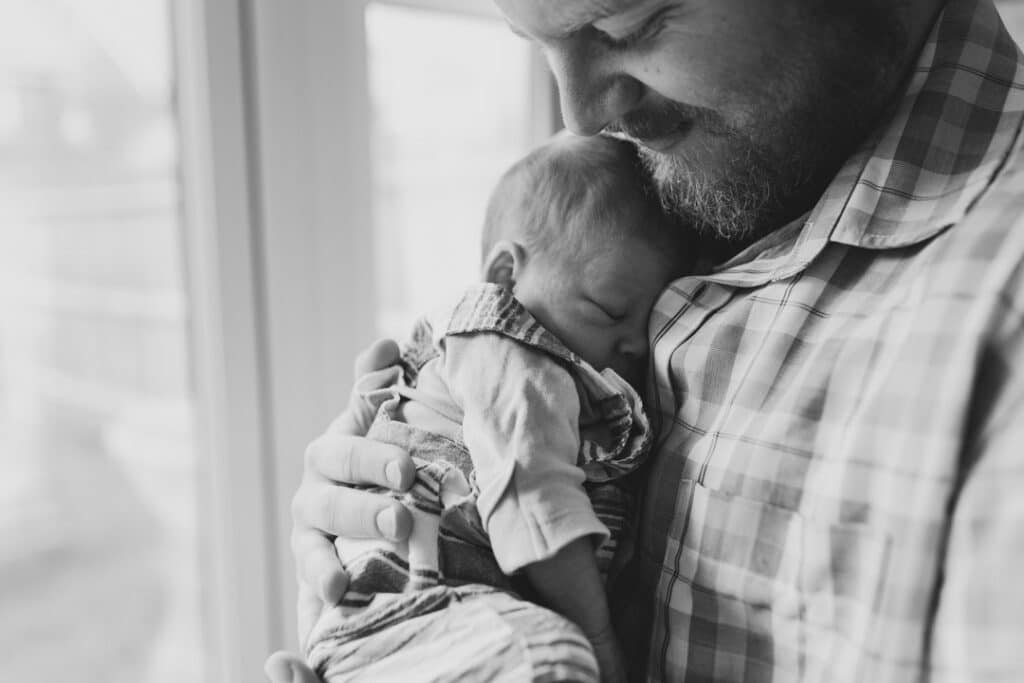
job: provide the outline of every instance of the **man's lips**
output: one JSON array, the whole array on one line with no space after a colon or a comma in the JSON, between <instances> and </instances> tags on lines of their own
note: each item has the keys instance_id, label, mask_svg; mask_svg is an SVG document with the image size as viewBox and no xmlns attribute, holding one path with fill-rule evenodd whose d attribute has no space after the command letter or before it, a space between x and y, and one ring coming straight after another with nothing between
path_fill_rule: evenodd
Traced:
<instances>
[{"instance_id":1,"label":"man's lips","mask_svg":"<svg viewBox=\"0 0 1024 683\"><path fill-rule=\"evenodd\" d=\"M666 153L672 150L678 144L688 137L690 131L693 127L688 125L685 129L677 130L661 136L654 136L648 137L632 135L624 132L613 133L616 137L620 137L633 143L658 153Z\"/></svg>"},{"instance_id":2,"label":"man's lips","mask_svg":"<svg viewBox=\"0 0 1024 683\"><path fill-rule=\"evenodd\" d=\"M687 137L689 131L689 127L685 131L681 131L664 137L648 138L639 138L635 139L637 143L653 151L661 153L666 153L670 151L680 142Z\"/></svg>"},{"instance_id":3,"label":"man's lips","mask_svg":"<svg viewBox=\"0 0 1024 683\"><path fill-rule=\"evenodd\" d=\"M694 127L695 119L681 116L679 111L675 110L670 112L658 112L658 115L634 116L610 125L607 130L631 141L658 152L667 152L682 140L687 137Z\"/></svg>"}]
</instances>

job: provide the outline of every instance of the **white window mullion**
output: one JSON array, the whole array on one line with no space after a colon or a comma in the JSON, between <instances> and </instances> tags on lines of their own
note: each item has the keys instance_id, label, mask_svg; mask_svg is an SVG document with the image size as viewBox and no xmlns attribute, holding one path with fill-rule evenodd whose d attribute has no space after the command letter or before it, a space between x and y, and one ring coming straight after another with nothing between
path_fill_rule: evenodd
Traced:
<instances>
[{"instance_id":1,"label":"white window mullion","mask_svg":"<svg viewBox=\"0 0 1024 683\"><path fill-rule=\"evenodd\" d=\"M201 450L208 465L200 529L206 532L204 572L208 621L205 636L212 647L207 679L232 683L261 680L263 659L280 642L281 620L276 608L280 588L268 559L273 547L265 526L278 512L272 508L271 456L265 435L268 420L261 282L254 208L253 163L248 132L253 122L247 99L247 71L243 15L238 2L207 3L200 0L175 2L178 67L178 103L181 122L186 241L197 410Z\"/></svg>"},{"instance_id":2,"label":"white window mullion","mask_svg":"<svg viewBox=\"0 0 1024 683\"><path fill-rule=\"evenodd\" d=\"M278 606L286 631L280 645L295 649L295 596L294 563L288 542L291 525L288 505L301 477L303 450L342 408L351 383L352 360L372 340L374 303L369 164L369 114L362 2L256 0L252 5L252 56L257 67L255 85L258 126L254 142L259 154L260 263L264 274L265 325L271 418L272 504L276 513L274 534Z\"/></svg>"}]
</instances>

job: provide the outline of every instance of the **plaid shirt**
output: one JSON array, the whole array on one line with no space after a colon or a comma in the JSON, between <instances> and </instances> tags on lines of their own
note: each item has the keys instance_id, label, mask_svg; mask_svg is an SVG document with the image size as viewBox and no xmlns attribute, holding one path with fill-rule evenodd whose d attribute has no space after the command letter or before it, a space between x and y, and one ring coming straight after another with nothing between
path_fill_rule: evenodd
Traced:
<instances>
[{"instance_id":1,"label":"plaid shirt","mask_svg":"<svg viewBox=\"0 0 1024 683\"><path fill-rule=\"evenodd\" d=\"M653 382L650 407L661 431L629 560L612 587L616 614L637 678L655 681L1024 681L1024 192L1019 136L1024 108L1024 62L989 0L950 0L923 51L895 114L843 168L809 216L767 237L707 276L681 278L661 297L652 316Z\"/></svg>"}]
</instances>

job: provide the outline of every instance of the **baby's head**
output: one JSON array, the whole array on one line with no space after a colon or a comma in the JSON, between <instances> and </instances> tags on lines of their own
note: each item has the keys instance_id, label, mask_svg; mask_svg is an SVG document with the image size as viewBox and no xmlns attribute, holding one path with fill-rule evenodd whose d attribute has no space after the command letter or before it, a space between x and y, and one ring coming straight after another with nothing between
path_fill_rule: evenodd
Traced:
<instances>
[{"instance_id":1,"label":"baby's head","mask_svg":"<svg viewBox=\"0 0 1024 683\"><path fill-rule=\"evenodd\" d=\"M630 381L636 381L648 349L647 320L654 302L668 283L691 268L694 260L689 236L663 213L632 144L604 136L586 138L562 134L523 158L505 173L491 197L484 227L484 279L509 287L531 313L573 351L598 369L611 368Z\"/></svg>"}]
</instances>

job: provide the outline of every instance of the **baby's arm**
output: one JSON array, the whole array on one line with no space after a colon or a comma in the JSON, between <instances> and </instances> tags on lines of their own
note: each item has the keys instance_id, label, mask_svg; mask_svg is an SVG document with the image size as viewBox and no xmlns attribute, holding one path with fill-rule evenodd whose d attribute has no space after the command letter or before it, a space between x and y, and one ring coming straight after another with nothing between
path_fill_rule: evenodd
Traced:
<instances>
[{"instance_id":1,"label":"baby's arm","mask_svg":"<svg viewBox=\"0 0 1024 683\"><path fill-rule=\"evenodd\" d=\"M525 566L524 572L546 606L566 617L579 626L593 646L599 665L603 683L610 683L625 680L625 671L621 653L612 626L604 586L598 571L593 544L590 538L580 538L561 549L554 557Z\"/></svg>"},{"instance_id":2,"label":"baby's arm","mask_svg":"<svg viewBox=\"0 0 1024 683\"><path fill-rule=\"evenodd\" d=\"M580 445L578 391L570 374L548 355L493 334L470 337L448 337L445 370L450 390L464 411L463 432L474 465L479 492L478 507L500 568L508 574L523 571L548 606L577 624L592 642L606 681L620 680L621 664L610 623L609 612L595 554L595 544L607 538L608 530L597 517L583 486L585 477L577 462Z\"/></svg>"}]
</instances>

